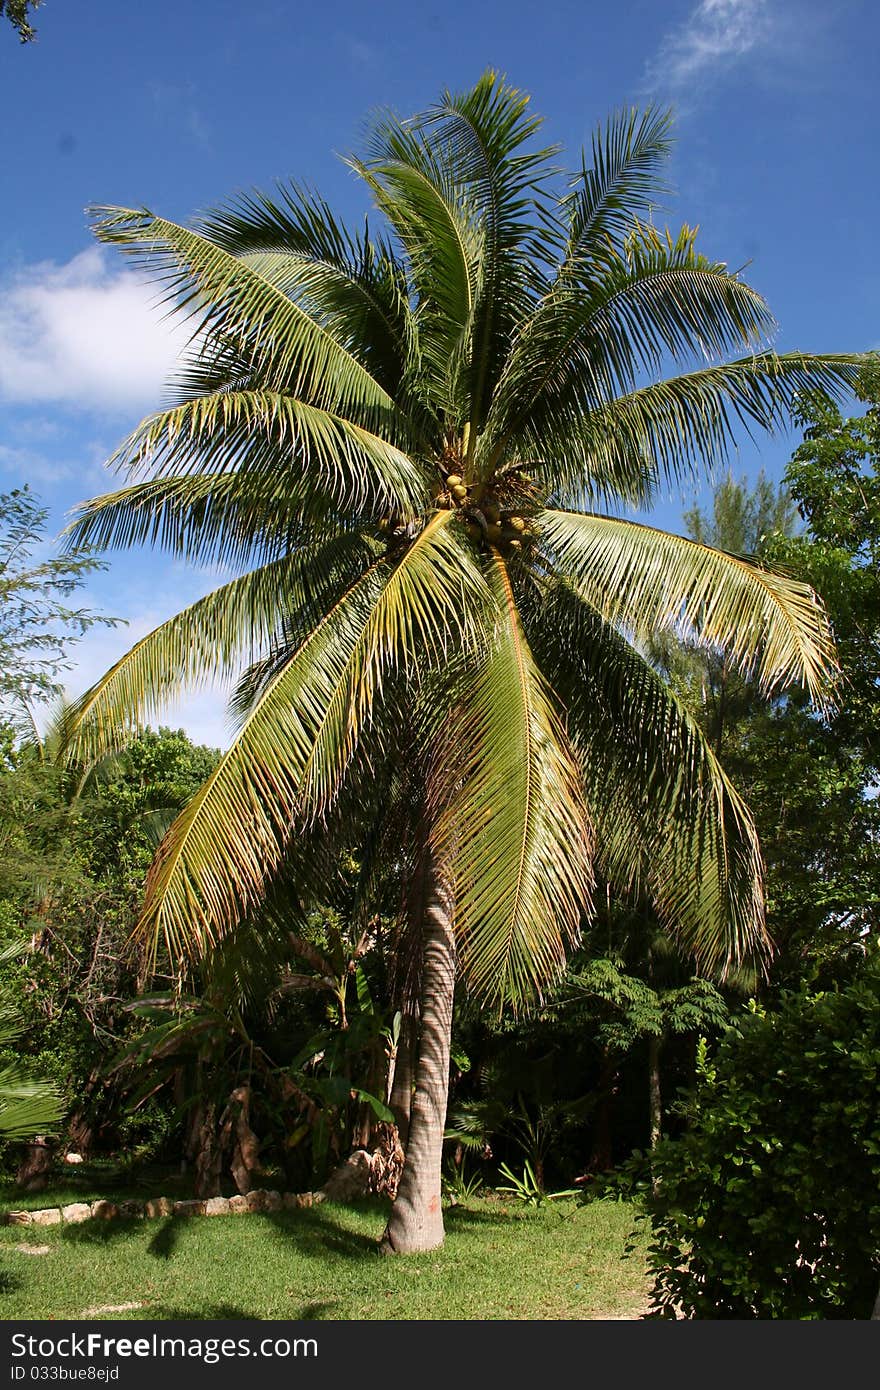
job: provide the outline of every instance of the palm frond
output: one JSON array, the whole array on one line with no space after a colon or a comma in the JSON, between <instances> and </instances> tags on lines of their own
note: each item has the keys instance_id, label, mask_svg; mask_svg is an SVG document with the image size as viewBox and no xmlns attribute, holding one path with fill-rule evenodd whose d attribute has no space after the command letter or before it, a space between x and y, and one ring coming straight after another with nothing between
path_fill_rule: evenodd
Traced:
<instances>
[{"instance_id":1,"label":"palm frond","mask_svg":"<svg viewBox=\"0 0 880 1390\"><path fill-rule=\"evenodd\" d=\"M454 184L460 188L459 199L479 226L482 236L478 301L474 308L468 355L467 386L469 433L467 457L471 459L512 335L544 281L540 270L547 251L544 219L540 213L540 189L553 170L548 160L555 150L527 148L542 122L529 111L529 97L506 83L496 72L487 71L470 91L460 94L445 92L438 103L412 123L422 132Z\"/></svg>"},{"instance_id":2,"label":"palm frond","mask_svg":"<svg viewBox=\"0 0 880 1390\"><path fill-rule=\"evenodd\" d=\"M674 631L705 647L722 648L747 676L757 676L763 691L771 693L792 682L802 683L816 702L825 700L836 670L832 638L825 610L814 591L802 582L711 547L628 520L547 509L536 521L555 572L568 576L580 595L606 620L643 638L662 630Z\"/></svg>"},{"instance_id":3,"label":"palm frond","mask_svg":"<svg viewBox=\"0 0 880 1390\"><path fill-rule=\"evenodd\" d=\"M670 111L650 108L642 112L633 108L615 114L593 134L591 145L592 163L589 167L584 156L581 169L563 206L563 213L568 223L568 235L560 278L588 275L594 259L605 259L609 239L619 244L632 227L635 218L649 214L670 189L658 179L658 170L668 157L671 148L670 131L673 116Z\"/></svg>"},{"instance_id":4,"label":"palm frond","mask_svg":"<svg viewBox=\"0 0 880 1390\"><path fill-rule=\"evenodd\" d=\"M483 238L478 224L466 212L448 175L429 147L411 128L387 116L382 123L384 156L366 163L353 158L347 162L368 183L378 207L387 217L401 242L409 270L409 279L416 296L417 370L423 374L428 371L432 397L454 417L458 378L479 289Z\"/></svg>"},{"instance_id":5,"label":"palm frond","mask_svg":"<svg viewBox=\"0 0 880 1390\"><path fill-rule=\"evenodd\" d=\"M277 184L273 197L258 190L238 196L197 220L197 230L211 241L250 264L285 293L298 301L364 364L389 393L395 393L405 370L412 343L409 290L403 267L397 263L387 242L349 231L335 217L329 205L313 191L295 183Z\"/></svg>"},{"instance_id":6,"label":"palm frond","mask_svg":"<svg viewBox=\"0 0 880 1390\"><path fill-rule=\"evenodd\" d=\"M170 699L214 681L227 679L269 645L282 623L298 616L301 622L320 617L327 607L375 557L375 551L357 532L344 534L300 549L219 587L159 626L135 644L93 687L63 711L59 733L67 758L90 763L129 742L135 731L157 715Z\"/></svg>"},{"instance_id":7,"label":"palm frond","mask_svg":"<svg viewBox=\"0 0 880 1390\"><path fill-rule=\"evenodd\" d=\"M302 481L292 481L282 472L266 472L255 475L211 472L153 479L128 486L80 504L63 535L70 547L90 546L97 550L121 550L140 545L152 545L194 565L235 568L266 563L343 527L337 511L322 494L315 495ZM368 517L345 514L349 527L368 524Z\"/></svg>"},{"instance_id":8,"label":"palm frond","mask_svg":"<svg viewBox=\"0 0 880 1390\"><path fill-rule=\"evenodd\" d=\"M564 968L566 948L576 939L581 919L590 910L592 836L582 789L559 709L527 643L504 561L495 553L486 571L500 611L496 637L451 713L437 748L435 780L429 794L436 818L435 844L442 859L448 864L455 892L455 922L461 968L472 988L494 1004L521 1004L538 993Z\"/></svg>"},{"instance_id":9,"label":"palm frond","mask_svg":"<svg viewBox=\"0 0 880 1390\"><path fill-rule=\"evenodd\" d=\"M375 561L309 631L298 647L278 661L268 677L257 686L231 747L166 836L148 880L140 930L153 938L163 933L173 956L206 949L261 902L266 882L278 868L297 826L324 812L333 801L389 667L414 670L420 660L442 661L444 650L458 648L477 628L485 588L467 546L458 539L451 512L438 512L400 556Z\"/></svg>"},{"instance_id":10,"label":"palm frond","mask_svg":"<svg viewBox=\"0 0 880 1390\"><path fill-rule=\"evenodd\" d=\"M142 209L94 208L94 233L103 241L117 246L163 286L165 304L189 319L193 336L233 342L242 359L261 375L264 385L371 428L389 427L398 413L390 395L333 334L253 267L200 234Z\"/></svg>"},{"instance_id":11,"label":"palm frond","mask_svg":"<svg viewBox=\"0 0 880 1390\"><path fill-rule=\"evenodd\" d=\"M580 765L602 870L617 890L648 898L680 950L694 956L701 969L726 977L744 965L765 965L770 946L765 925L760 851L753 820L695 722L647 661L564 582L552 586L527 623L546 673L565 705L571 741Z\"/></svg>"},{"instance_id":12,"label":"palm frond","mask_svg":"<svg viewBox=\"0 0 880 1390\"><path fill-rule=\"evenodd\" d=\"M48 1134L56 1130L64 1115L64 1103L56 1087L48 1081L30 1079L20 1064L11 1064L0 1069L0 1138L7 1141L32 1139L36 1134Z\"/></svg>"},{"instance_id":13,"label":"palm frond","mask_svg":"<svg viewBox=\"0 0 880 1390\"><path fill-rule=\"evenodd\" d=\"M262 390L220 391L186 401L147 417L113 454L108 465L132 479L145 476L182 478L202 472L240 473L251 478L272 476L277 485L279 472L304 502L317 501L379 514L392 508L412 517L424 507L427 495L422 472L409 456L383 438L341 416L283 393Z\"/></svg>"},{"instance_id":14,"label":"palm frond","mask_svg":"<svg viewBox=\"0 0 880 1390\"><path fill-rule=\"evenodd\" d=\"M733 350L755 350L764 345L776 325L763 298L721 263L710 262L695 250L695 232L684 226L676 239L636 223L621 252L609 245L605 263L595 269L588 284L558 282L523 325L512 349L494 400L482 453L492 461L518 443L531 454L547 421L576 423L586 411L598 410L622 392L631 392L646 373L656 377L668 359L679 365L728 356Z\"/></svg>"},{"instance_id":15,"label":"palm frond","mask_svg":"<svg viewBox=\"0 0 880 1390\"><path fill-rule=\"evenodd\" d=\"M530 446L535 476L553 491L572 500L591 500L600 484L630 500L648 502L657 483L693 481L700 473L725 466L736 443L738 425L753 438L758 431L770 433L789 427L799 396L819 389L840 401L853 387L865 360L862 354L793 354L762 353L655 382L581 413L565 413L543 421ZM632 491L641 478L641 496Z\"/></svg>"}]
</instances>

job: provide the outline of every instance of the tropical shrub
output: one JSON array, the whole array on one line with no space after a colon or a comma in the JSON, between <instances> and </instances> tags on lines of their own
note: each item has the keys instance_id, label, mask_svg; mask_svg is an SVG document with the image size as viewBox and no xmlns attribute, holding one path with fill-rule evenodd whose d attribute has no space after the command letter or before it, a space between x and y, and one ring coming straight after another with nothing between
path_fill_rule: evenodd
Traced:
<instances>
[{"instance_id":1,"label":"tropical shrub","mask_svg":"<svg viewBox=\"0 0 880 1390\"><path fill-rule=\"evenodd\" d=\"M880 1275L880 971L875 960L855 983L836 993L791 992L783 996L778 1012L765 1013L754 1004L722 1041L713 1060L702 1046L697 1086L683 1104L690 1125L683 1137L662 1142L655 1154L656 1193L649 1201L655 1233L649 1261L654 1275L654 1315L665 1317L826 1319L870 1317Z\"/></svg>"}]
</instances>

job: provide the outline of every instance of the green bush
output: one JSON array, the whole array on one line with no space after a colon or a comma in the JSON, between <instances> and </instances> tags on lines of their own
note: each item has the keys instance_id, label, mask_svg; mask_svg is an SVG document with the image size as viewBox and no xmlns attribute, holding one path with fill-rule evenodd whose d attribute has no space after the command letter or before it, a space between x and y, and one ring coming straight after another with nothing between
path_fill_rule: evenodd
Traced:
<instances>
[{"instance_id":1,"label":"green bush","mask_svg":"<svg viewBox=\"0 0 880 1390\"><path fill-rule=\"evenodd\" d=\"M836 993L789 993L771 1015L754 1006L726 1035L711 1063L702 1048L696 1089L682 1105L690 1125L682 1138L664 1141L656 1152L654 1196L649 1200L654 1236L649 1261L654 1280L655 1317L828 1319L870 1317L880 1271L880 970L868 966L858 982Z\"/></svg>"}]
</instances>

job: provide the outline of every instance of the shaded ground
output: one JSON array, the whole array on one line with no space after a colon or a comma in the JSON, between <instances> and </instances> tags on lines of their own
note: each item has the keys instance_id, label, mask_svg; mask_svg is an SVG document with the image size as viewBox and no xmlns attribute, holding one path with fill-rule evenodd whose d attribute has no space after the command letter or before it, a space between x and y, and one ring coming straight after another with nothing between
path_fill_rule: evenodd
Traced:
<instances>
[{"instance_id":1,"label":"shaded ground","mask_svg":"<svg viewBox=\"0 0 880 1390\"><path fill-rule=\"evenodd\" d=\"M574 1202L548 1204L539 1209L475 1199L446 1212L447 1240L443 1249L421 1257L383 1258L375 1249L387 1212L381 1203L233 1217L100 1222L56 1228L0 1228L0 1318L80 1318L90 1309L117 1309L100 1315L109 1319L235 1318L332 1320L437 1319L554 1319L637 1318L647 1307L647 1286L644 1274L645 1231L637 1233L633 1254L625 1255L637 1210L625 1202L600 1201L581 1208ZM34 1259L16 1248L24 1243L49 1247L48 1253ZM54 1190L43 1197L47 1204L55 1200Z\"/></svg>"}]
</instances>

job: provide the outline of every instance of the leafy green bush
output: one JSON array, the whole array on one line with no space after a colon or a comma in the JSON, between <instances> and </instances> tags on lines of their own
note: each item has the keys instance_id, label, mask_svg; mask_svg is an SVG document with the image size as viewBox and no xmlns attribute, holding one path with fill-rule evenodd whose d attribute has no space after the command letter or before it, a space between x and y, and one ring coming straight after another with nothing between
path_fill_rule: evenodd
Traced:
<instances>
[{"instance_id":1,"label":"leafy green bush","mask_svg":"<svg viewBox=\"0 0 880 1390\"><path fill-rule=\"evenodd\" d=\"M788 993L770 1015L755 1006L727 1033L712 1062L701 1047L697 1087L683 1105L690 1127L681 1139L663 1141L655 1155L656 1190L649 1203L655 1233L649 1261L655 1280L653 1296L655 1317L828 1319L870 1317L880 1275L880 974L875 962L854 985L835 993Z\"/></svg>"}]
</instances>

